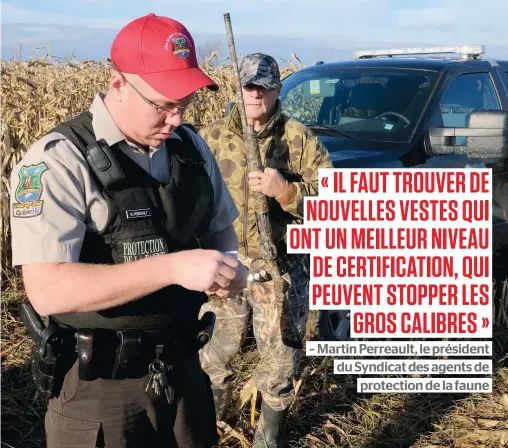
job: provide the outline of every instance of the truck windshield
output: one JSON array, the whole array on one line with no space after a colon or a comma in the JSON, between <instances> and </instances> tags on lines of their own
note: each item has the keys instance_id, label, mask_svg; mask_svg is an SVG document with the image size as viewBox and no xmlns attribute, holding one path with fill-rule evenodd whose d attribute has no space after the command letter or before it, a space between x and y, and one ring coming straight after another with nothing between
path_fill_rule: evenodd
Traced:
<instances>
[{"instance_id":1,"label":"truck windshield","mask_svg":"<svg viewBox=\"0 0 508 448\"><path fill-rule=\"evenodd\" d=\"M290 117L312 128L318 133L325 127L336 130L352 138L400 142L408 140L426 105L438 76L438 72L423 70L384 68L326 68L296 72L283 81L281 100L283 111Z\"/></svg>"}]
</instances>

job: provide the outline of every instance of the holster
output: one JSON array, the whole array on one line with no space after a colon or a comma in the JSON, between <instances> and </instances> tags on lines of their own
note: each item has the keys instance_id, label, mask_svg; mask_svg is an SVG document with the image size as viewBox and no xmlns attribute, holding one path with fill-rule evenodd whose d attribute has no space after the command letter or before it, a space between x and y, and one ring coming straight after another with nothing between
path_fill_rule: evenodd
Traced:
<instances>
[{"instance_id":1,"label":"holster","mask_svg":"<svg viewBox=\"0 0 508 448\"><path fill-rule=\"evenodd\" d=\"M20 309L20 316L32 338L34 341L31 352L31 374L37 390L38 394L45 399L49 399L58 396L66 373L70 368L74 360L72 355L74 352L69 342L72 338L68 331L61 328L52 321L46 327L39 315L32 306L30 302L26 301L21 304Z\"/></svg>"},{"instance_id":2,"label":"holster","mask_svg":"<svg viewBox=\"0 0 508 448\"><path fill-rule=\"evenodd\" d=\"M58 362L58 358L52 345L48 341L52 336L50 332L46 337L40 339L33 344L31 354L31 370L32 378L36 386L37 391L39 395L46 399L52 398L59 394Z\"/></svg>"}]
</instances>

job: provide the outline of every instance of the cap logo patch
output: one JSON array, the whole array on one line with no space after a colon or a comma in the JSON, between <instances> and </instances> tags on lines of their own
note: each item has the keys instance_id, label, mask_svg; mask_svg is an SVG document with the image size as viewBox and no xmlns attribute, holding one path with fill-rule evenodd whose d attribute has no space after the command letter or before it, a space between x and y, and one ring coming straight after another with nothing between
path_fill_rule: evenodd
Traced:
<instances>
[{"instance_id":1,"label":"cap logo patch","mask_svg":"<svg viewBox=\"0 0 508 448\"><path fill-rule=\"evenodd\" d=\"M166 41L166 51L168 48L168 44L171 43L173 47L173 55L174 55L180 58L185 59L189 56L190 52L189 43L188 38L184 35L180 33L177 33L170 35Z\"/></svg>"}]
</instances>

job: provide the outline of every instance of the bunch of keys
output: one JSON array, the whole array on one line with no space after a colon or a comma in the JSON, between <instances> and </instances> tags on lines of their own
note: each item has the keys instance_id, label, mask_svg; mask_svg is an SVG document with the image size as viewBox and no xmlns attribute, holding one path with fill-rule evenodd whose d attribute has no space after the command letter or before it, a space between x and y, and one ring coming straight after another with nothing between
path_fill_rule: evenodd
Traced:
<instances>
[{"instance_id":1,"label":"bunch of keys","mask_svg":"<svg viewBox=\"0 0 508 448\"><path fill-rule=\"evenodd\" d=\"M174 389L169 383L166 376L165 370L166 368L163 362L159 358L163 350L163 345L156 345L156 358L149 366L149 370L150 376L146 387L144 391L148 393L150 386L157 397L164 391L168 404L172 404L174 401Z\"/></svg>"}]
</instances>

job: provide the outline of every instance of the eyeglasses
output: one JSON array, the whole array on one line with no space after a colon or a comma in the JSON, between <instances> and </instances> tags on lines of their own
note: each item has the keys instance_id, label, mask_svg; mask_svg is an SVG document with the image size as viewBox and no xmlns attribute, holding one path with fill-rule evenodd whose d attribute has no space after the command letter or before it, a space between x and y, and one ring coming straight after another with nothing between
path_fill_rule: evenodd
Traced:
<instances>
[{"instance_id":1,"label":"eyeglasses","mask_svg":"<svg viewBox=\"0 0 508 448\"><path fill-rule=\"evenodd\" d=\"M117 67L112 61L111 63L113 68L120 74L121 74L126 83L149 105L157 110L158 113L163 114L165 113L176 114L180 113L183 114L187 108L191 105L198 99L196 95L191 101L186 104L182 105L171 105L163 106L153 102L144 96L125 76Z\"/></svg>"}]
</instances>

